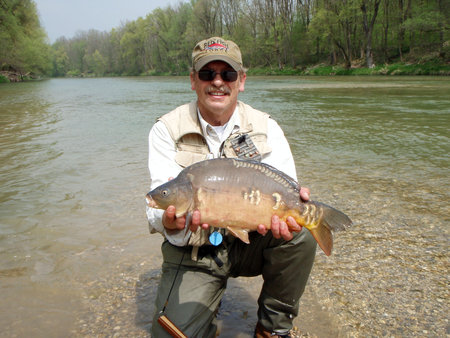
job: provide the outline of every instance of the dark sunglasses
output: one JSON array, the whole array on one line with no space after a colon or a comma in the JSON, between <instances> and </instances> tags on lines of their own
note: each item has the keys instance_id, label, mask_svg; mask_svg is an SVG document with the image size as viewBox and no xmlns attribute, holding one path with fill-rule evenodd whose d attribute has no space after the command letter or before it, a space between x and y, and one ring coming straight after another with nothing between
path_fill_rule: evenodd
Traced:
<instances>
[{"instance_id":1,"label":"dark sunglasses","mask_svg":"<svg viewBox=\"0 0 450 338\"><path fill-rule=\"evenodd\" d=\"M232 70L225 70L219 73L213 70L207 69L203 69L199 71L198 72L198 76L200 80L205 81L211 81L215 78L216 74L220 74L223 80L224 81L229 82L233 82L237 80L238 74L236 71Z\"/></svg>"}]
</instances>

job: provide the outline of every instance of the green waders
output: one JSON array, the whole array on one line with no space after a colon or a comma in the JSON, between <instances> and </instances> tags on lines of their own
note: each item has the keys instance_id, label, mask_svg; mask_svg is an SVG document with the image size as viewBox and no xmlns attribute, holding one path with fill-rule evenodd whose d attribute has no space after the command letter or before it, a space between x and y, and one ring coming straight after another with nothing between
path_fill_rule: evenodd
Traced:
<instances>
[{"instance_id":1,"label":"green waders","mask_svg":"<svg viewBox=\"0 0 450 338\"><path fill-rule=\"evenodd\" d=\"M292 327L293 320L298 314L299 301L303 292L313 265L316 249L316 242L308 230L304 229L299 233L294 233L294 238L290 241L274 238L270 231L265 237L253 231L249 234L250 244L246 244L230 235L225 237L223 243L217 247L206 245L200 248L197 262L191 259L192 246L177 247L166 241L162 244L163 261L161 281L158 290L151 333L153 338L171 337L157 322L161 309L163 309L172 285L174 285L165 310L167 316L187 337L215 337L217 328L215 318L229 277L262 275L264 282L258 301L258 321L267 330L280 335L287 334Z\"/></svg>"}]
</instances>

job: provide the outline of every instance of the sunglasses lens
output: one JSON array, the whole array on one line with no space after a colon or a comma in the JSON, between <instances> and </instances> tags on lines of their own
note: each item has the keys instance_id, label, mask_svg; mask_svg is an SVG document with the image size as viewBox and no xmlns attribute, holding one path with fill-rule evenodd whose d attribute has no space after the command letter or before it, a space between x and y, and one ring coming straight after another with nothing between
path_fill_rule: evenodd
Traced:
<instances>
[{"instance_id":1,"label":"sunglasses lens","mask_svg":"<svg viewBox=\"0 0 450 338\"><path fill-rule=\"evenodd\" d=\"M203 69L198 72L198 76L200 80L205 81L212 81L215 77L217 73L215 71L207 69ZM220 74L223 80L227 82L233 82L237 80L238 74L236 71L222 71Z\"/></svg>"},{"instance_id":2,"label":"sunglasses lens","mask_svg":"<svg viewBox=\"0 0 450 338\"><path fill-rule=\"evenodd\" d=\"M210 70L201 70L198 72L198 76L200 80L205 81L211 81L214 77L216 73L214 71Z\"/></svg>"},{"instance_id":3,"label":"sunglasses lens","mask_svg":"<svg viewBox=\"0 0 450 338\"><path fill-rule=\"evenodd\" d=\"M237 80L237 77L238 75L236 71L223 71L221 74L222 79L225 81L229 82L233 82Z\"/></svg>"}]
</instances>

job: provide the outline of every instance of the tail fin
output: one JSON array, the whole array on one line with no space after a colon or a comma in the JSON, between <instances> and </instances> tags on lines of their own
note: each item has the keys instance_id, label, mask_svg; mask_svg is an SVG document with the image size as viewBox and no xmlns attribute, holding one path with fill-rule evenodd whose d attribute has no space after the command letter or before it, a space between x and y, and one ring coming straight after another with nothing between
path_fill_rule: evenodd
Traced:
<instances>
[{"instance_id":1,"label":"tail fin","mask_svg":"<svg viewBox=\"0 0 450 338\"><path fill-rule=\"evenodd\" d=\"M332 231L339 231L344 230L352 225L351 219L346 215L340 211L333 208L325 204L318 202L313 201L309 202L315 204L323 213L323 214L317 226L311 228L307 227L310 231L323 251L328 256L330 255L332 250L333 244L333 238Z\"/></svg>"}]
</instances>

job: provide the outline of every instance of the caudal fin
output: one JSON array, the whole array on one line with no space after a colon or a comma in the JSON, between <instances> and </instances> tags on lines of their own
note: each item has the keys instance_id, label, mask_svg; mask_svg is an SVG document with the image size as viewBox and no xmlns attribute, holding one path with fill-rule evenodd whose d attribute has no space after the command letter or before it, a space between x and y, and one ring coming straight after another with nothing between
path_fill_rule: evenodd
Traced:
<instances>
[{"instance_id":1,"label":"caudal fin","mask_svg":"<svg viewBox=\"0 0 450 338\"><path fill-rule=\"evenodd\" d=\"M318 244L328 257L331 253L333 245L333 236L332 232L344 230L352 225L351 219L346 215L340 211L333 208L325 204L318 202L313 202L309 202L315 204L323 213L318 225L314 227L308 228L316 240Z\"/></svg>"}]
</instances>

